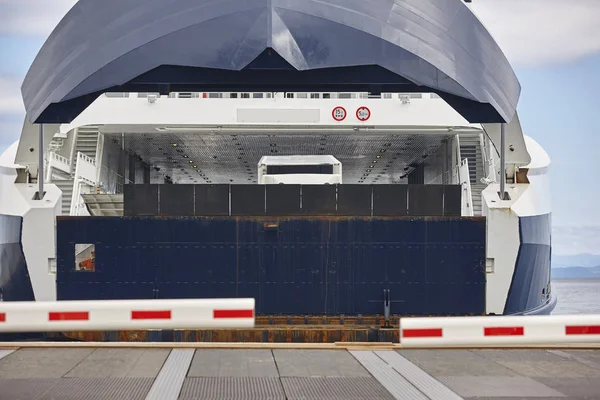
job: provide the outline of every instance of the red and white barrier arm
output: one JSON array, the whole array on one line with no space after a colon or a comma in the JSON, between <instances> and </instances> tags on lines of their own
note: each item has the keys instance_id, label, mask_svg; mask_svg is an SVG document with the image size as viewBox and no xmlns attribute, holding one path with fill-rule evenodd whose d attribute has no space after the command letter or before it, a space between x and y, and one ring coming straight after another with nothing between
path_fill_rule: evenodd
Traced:
<instances>
[{"instance_id":1,"label":"red and white barrier arm","mask_svg":"<svg viewBox=\"0 0 600 400\"><path fill-rule=\"evenodd\" d=\"M600 344L600 315L558 315L556 316L498 316L464 317L400 318L400 342L403 347L468 347L472 346L543 345L589 343Z\"/></svg>"},{"instance_id":2,"label":"red and white barrier arm","mask_svg":"<svg viewBox=\"0 0 600 400\"><path fill-rule=\"evenodd\" d=\"M255 321L255 299L183 299L181 300L121 300L87 301L29 302L0 302L0 332L44 332L74 330L80 331L103 330L156 329L253 328Z\"/></svg>"}]
</instances>

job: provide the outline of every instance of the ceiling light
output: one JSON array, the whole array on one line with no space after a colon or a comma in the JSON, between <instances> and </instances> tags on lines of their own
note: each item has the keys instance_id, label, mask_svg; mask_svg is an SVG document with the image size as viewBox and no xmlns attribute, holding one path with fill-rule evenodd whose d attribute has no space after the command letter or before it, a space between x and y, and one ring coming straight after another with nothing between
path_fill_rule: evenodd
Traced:
<instances>
[{"instance_id":1,"label":"ceiling light","mask_svg":"<svg viewBox=\"0 0 600 400\"><path fill-rule=\"evenodd\" d=\"M189 160L189 163L193 163L193 161L191 160Z\"/></svg>"},{"instance_id":2,"label":"ceiling light","mask_svg":"<svg viewBox=\"0 0 600 400\"><path fill-rule=\"evenodd\" d=\"M175 143L170 144L173 146L171 147L177 147L177 144Z\"/></svg>"}]
</instances>

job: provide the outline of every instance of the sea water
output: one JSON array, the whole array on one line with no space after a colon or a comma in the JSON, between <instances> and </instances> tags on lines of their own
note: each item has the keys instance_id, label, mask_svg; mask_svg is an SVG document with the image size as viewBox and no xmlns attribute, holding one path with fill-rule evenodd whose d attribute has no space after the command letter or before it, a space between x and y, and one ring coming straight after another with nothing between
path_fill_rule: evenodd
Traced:
<instances>
[{"instance_id":1,"label":"sea water","mask_svg":"<svg viewBox=\"0 0 600 400\"><path fill-rule=\"evenodd\" d=\"M600 279L561 279L552 281L552 289L554 294L558 296L558 302L556 307L552 314L554 315L575 314L600 314Z\"/></svg>"}]
</instances>

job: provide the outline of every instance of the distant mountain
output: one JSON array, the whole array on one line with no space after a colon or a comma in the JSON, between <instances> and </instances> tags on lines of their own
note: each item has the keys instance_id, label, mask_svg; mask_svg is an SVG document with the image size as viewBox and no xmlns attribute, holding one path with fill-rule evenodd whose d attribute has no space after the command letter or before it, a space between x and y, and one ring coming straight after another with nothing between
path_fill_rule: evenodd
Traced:
<instances>
[{"instance_id":1,"label":"distant mountain","mask_svg":"<svg viewBox=\"0 0 600 400\"><path fill-rule=\"evenodd\" d=\"M600 266L596 266L594 267L572 267L552 268L552 279L593 279L595 278L600 279Z\"/></svg>"},{"instance_id":2,"label":"distant mountain","mask_svg":"<svg viewBox=\"0 0 600 400\"><path fill-rule=\"evenodd\" d=\"M588 254L566 255L560 255L552 254L552 268L563 267L591 267L600 266L600 255Z\"/></svg>"}]
</instances>

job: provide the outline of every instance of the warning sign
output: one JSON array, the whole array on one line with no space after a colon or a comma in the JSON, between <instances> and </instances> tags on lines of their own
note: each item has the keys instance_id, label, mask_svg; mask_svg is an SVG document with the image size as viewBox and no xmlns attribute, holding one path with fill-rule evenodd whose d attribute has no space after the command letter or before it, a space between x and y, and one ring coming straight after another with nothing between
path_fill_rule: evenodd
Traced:
<instances>
[{"instance_id":1,"label":"warning sign","mask_svg":"<svg viewBox=\"0 0 600 400\"><path fill-rule=\"evenodd\" d=\"M345 108L338 106L333 109L332 114L333 119L339 122L344 120L346 118L347 114Z\"/></svg>"},{"instance_id":2,"label":"warning sign","mask_svg":"<svg viewBox=\"0 0 600 400\"><path fill-rule=\"evenodd\" d=\"M371 114L370 109L365 106L361 106L363 107L359 107L356 112L356 116L359 121L366 121L370 118Z\"/></svg>"}]
</instances>

